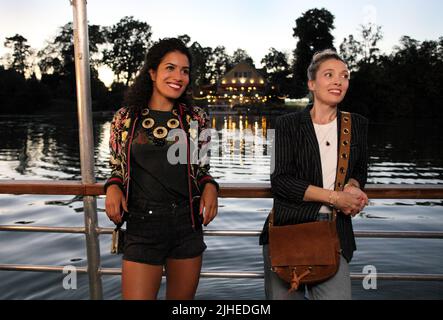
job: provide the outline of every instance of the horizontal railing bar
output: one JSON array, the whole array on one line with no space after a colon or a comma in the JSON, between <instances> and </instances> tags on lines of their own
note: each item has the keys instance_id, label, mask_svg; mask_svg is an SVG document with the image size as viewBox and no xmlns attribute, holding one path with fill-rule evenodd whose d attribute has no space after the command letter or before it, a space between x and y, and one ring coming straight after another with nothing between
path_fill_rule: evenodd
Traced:
<instances>
[{"instance_id":1,"label":"horizontal railing bar","mask_svg":"<svg viewBox=\"0 0 443 320\"><path fill-rule=\"evenodd\" d=\"M412 231L354 231L355 236L361 238L408 238L431 239L443 239L443 232ZM204 233L205 236L240 236L244 237L259 236L261 233L261 231L255 230L205 230Z\"/></svg>"},{"instance_id":2,"label":"horizontal railing bar","mask_svg":"<svg viewBox=\"0 0 443 320\"><path fill-rule=\"evenodd\" d=\"M419 274L407 273L403 274L391 273L376 273L377 280L386 280L409 281L443 281L443 274ZM12 264L10 265L0 265L0 270L7 271L18 271L41 272L62 272L67 267L63 266L33 265L20 265ZM242 279L254 279L252 278L260 279L264 278L264 272L207 272L203 271L200 276L203 278L219 278ZM102 268L98 271L103 275L121 275L121 268ZM369 275L363 274L351 273L351 280L362 280ZM76 272L82 274L88 273L86 267L75 267Z\"/></svg>"},{"instance_id":3,"label":"horizontal railing bar","mask_svg":"<svg viewBox=\"0 0 443 320\"><path fill-rule=\"evenodd\" d=\"M201 277L204 278L263 278L264 276L263 272L207 272L203 271L202 273L201 271ZM100 273L103 275L121 275L121 268L101 268Z\"/></svg>"},{"instance_id":4,"label":"horizontal railing bar","mask_svg":"<svg viewBox=\"0 0 443 320\"><path fill-rule=\"evenodd\" d=\"M379 280L405 281L443 281L443 274L405 274L385 273L387 274L381 273L377 273L376 277L378 281ZM369 275L365 274L359 274L351 273L351 280L364 280Z\"/></svg>"},{"instance_id":5,"label":"horizontal railing bar","mask_svg":"<svg viewBox=\"0 0 443 320\"><path fill-rule=\"evenodd\" d=\"M219 196L223 198L272 198L271 187L269 183L246 184L222 183L221 182L220 187Z\"/></svg>"},{"instance_id":6,"label":"horizontal railing bar","mask_svg":"<svg viewBox=\"0 0 443 320\"><path fill-rule=\"evenodd\" d=\"M62 181L18 180L2 180L0 183L0 194L42 194L65 195L81 195L96 196L104 194L103 183L87 184L83 184L79 181ZM385 185L367 185L365 189L370 199L443 199L443 185L393 185L395 184ZM220 186L220 191L219 196L225 198L272 198L270 183L258 183L254 184L222 183Z\"/></svg>"},{"instance_id":7,"label":"horizontal railing bar","mask_svg":"<svg viewBox=\"0 0 443 320\"><path fill-rule=\"evenodd\" d=\"M102 227L98 228L97 233L100 234L112 234L114 230L114 228L100 228ZM124 229L123 227L122 229Z\"/></svg>"},{"instance_id":8,"label":"horizontal railing bar","mask_svg":"<svg viewBox=\"0 0 443 320\"><path fill-rule=\"evenodd\" d=\"M377 280L387 280L410 281L443 281L443 274L383 274L377 273ZM254 278L259 279L264 277L264 272L202 272L201 275L202 278L236 278L240 279L249 278L249 279ZM362 280L369 275L363 274L351 273L351 280Z\"/></svg>"},{"instance_id":9,"label":"horizontal railing bar","mask_svg":"<svg viewBox=\"0 0 443 320\"><path fill-rule=\"evenodd\" d=\"M439 239L443 239L443 232L413 231L355 231L354 233L357 238L394 238ZM0 231L25 232L38 232L61 233L85 234L85 227L64 227L22 226L0 226ZM250 237L255 237L261 234L261 230L204 230L204 236L227 236ZM114 228L98 228L98 234L112 234Z\"/></svg>"},{"instance_id":10,"label":"horizontal railing bar","mask_svg":"<svg viewBox=\"0 0 443 320\"><path fill-rule=\"evenodd\" d=\"M413 239L443 239L443 232L439 232L417 231L355 231L354 233L356 237L361 238L392 238Z\"/></svg>"},{"instance_id":11,"label":"horizontal railing bar","mask_svg":"<svg viewBox=\"0 0 443 320\"><path fill-rule=\"evenodd\" d=\"M262 231L254 230L205 230L204 233L205 236L231 236L250 237L255 237L260 235Z\"/></svg>"},{"instance_id":12,"label":"horizontal railing bar","mask_svg":"<svg viewBox=\"0 0 443 320\"><path fill-rule=\"evenodd\" d=\"M4 265L0 265L0 270L7 271L18 271L39 272L46 272L61 273L65 270L66 266L61 266L39 265L28 265L8 264L2 264ZM75 267L75 269L78 273L83 274L87 274L87 268L85 267Z\"/></svg>"},{"instance_id":13,"label":"horizontal railing bar","mask_svg":"<svg viewBox=\"0 0 443 320\"><path fill-rule=\"evenodd\" d=\"M361 238L419 238L426 239L443 239L443 232L412 231L408 232L403 231L399 232L395 231L354 231L355 236ZM255 230L237 230L233 231L229 230L207 230L203 232L205 236L240 236L244 237L259 236L261 233L261 231Z\"/></svg>"},{"instance_id":14,"label":"horizontal railing bar","mask_svg":"<svg viewBox=\"0 0 443 320\"><path fill-rule=\"evenodd\" d=\"M87 195L87 187L80 181L67 181L35 180L14 180L12 181L4 180L0 182L0 193L7 194L37 194L68 195Z\"/></svg>"},{"instance_id":15,"label":"horizontal railing bar","mask_svg":"<svg viewBox=\"0 0 443 320\"><path fill-rule=\"evenodd\" d=\"M85 232L85 228L83 227L56 227L34 226L24 226L6 225L4 226L0 225L0 231L23 232L34 232L57 233L65 233L80 234L84 234Z\"/></svg>"}]
</instances>

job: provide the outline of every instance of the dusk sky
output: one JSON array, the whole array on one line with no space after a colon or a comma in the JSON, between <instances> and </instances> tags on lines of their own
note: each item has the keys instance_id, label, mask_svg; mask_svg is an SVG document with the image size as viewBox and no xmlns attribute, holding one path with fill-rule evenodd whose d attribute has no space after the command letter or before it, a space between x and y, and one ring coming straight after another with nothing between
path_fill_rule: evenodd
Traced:
<instances>
[{"instance_id":1,"label":"dusk sky","mask_svg":"<svg viewBox=\"0 0 443 320\"><path fill-rule=\"evenodd\" d=\"M224 45L230 55L237 48L245 49L259 66L261 60L271 47L289 53L296 47L296 40L292 37L295 20L304 12L312 8L327 8L335 17L335 29L333 33L337 48L344 38L350 34L358 35L359 25L369 22L374 22L382 27L384 38L380 45L383 52L390 52L403 34L419 40L436 40L443 35L443 0L384 0L364 1L336 0L332 1L322 0L301 1L297 0L225 0L221 1L197 0L179 1L175 0L161 1L137 0L88 0L88 16L90 24L113 25L125 16L130 15L151 25L154 39L189 34L192 41L197 41L203 46L215 47L219 45ZM59 27L72 20L72 8L68 0L0 0L0 38L3 44L5 37L22 34L33 48L40 49L44 47L45 41L53 38ZM0 49L0 57L7 53L3 45Z\"/></svg>"}]
</instances>

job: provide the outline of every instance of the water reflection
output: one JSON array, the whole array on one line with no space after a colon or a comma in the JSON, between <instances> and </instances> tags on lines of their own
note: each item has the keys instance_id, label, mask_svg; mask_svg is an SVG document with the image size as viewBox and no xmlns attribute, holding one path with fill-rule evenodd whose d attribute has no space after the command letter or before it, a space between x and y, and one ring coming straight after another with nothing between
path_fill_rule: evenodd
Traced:
<instances>
[{"instance_id":1,"label":"water reflection","mask_svg":"<svg viewBox=\"0 0 443 320\"><path fill-rule=\"evenodd\" d=\"M76 180L80 179L80 171L77 116L69 115L4 117L0 118L0 179L31 179ZM424 123L411 122L400 125L371 124L369 132L369 152L370 156L369 183L439 184L443 183L443 161L442 138L439 127ZM214 176L223 182L269 182L271 150L270 146L271 134L275 128L275 116L244 115L232 115L215 114L210 116L210 123L217 131L218 143L211 152L211 165ZM109 173L108 164L109 153L108 146L110 123L112 113L94 115L95 172L98 180L106 179ZM426 136L420 133L426 129Z\"/></svg>"},{"instance_id":2,"label":"water reflection","mask_svg":"<svg viewBox=\"0 0 443 320\"><path fill-rule=\"evenodd\" d=\"M80 179L77 116L64 116L0 118L0 179ZM401 126L371 125L369 143L370 164L369 183L443 183L442 139L439 128L428 127L426 136L416 135L419 130L411 127L424 125ZM212 172L221 182L269 182L271 151L267 142L275 125L275 117L223 115L213 115L210 121L222 143L218 145L211 160ZM351 272L360 273L367 263L375 265L380 273L400 272L407 273L439 273L443 255L442 242L438 240L408 239L367 239L357 238L358 249L351 265ZM86 258L84 236L65 234L8 233L1 241L0 262L6 264L76 265L84 266ZM354 221L354 230L419 231L442 231L442 201L374 199ZM48 195L0 195L0 225L84 226L82 197ZM208 249L205 253L203 269L207 271L263 271L262 258L256 238L207 237ZM0 299L54 299L84 299L88 297L87 277L79 277L79 289L69 293L52 274L36 274L5 272L0 274L0 282L7 290L0 292ZM260 230L272 205L272 199L232 199L220 198L219 217L208 226L208 230L237 229ZM240 279L202 279L197 295L197 299L264 299L263 282ZM372 292L362 289L361 282L353 282L354 298L407 298L410 292L419 292L421 298L441 298L441 284L432 282L414 282L412 291L402 282L385 282L380 284L381 288ZM105 179L109 173L107 163L109 155L108 144L111 114L94 116L95 169L98 181ZM101 235L100 242L102 265L113 268L121 267L121 258L109 254L110 235ZM105 299L120 299L120 279L116 277L104 277ZM99 226L106 227L113 226L104 213L104 197L97 197ZM417 259L410 259L412 251Z\"/></svg>"},{"instance_id":3,"label":"water reflection","mask_svg":"<svg viewBox=\"0 0 443 320\"><path fill-rule=\"evenodd\" d=\"M212 115L211 121L218 134L216 139L212 139L211 162L211 167L212 173L216 178L222 182L243 182L247 181L264 182L269 181L271 153L269 151L269 146L272 141L266 130L268 126L266 117L242 115Z\"/></svg>"}]
</instances>

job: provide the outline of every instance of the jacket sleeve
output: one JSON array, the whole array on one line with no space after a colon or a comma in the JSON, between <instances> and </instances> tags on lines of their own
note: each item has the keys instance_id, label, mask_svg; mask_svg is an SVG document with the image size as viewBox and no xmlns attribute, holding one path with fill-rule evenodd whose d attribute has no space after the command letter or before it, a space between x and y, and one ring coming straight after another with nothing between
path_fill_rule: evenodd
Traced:
<instances>
[{"instance_id":1,"label":"jacket sleeve","mask_svg":"<svg viewBox=\"0 0 443 320\"><path fill-rule=\"evenodd\" d=\"M104 186L105 194L108 187L115 184L119 186L124 191L124 183L123 185L124 177L123 158L122 141L126 133L123 129L127 123L125 118L127 114L127 108L120 108L115 114L112 120L110 128L110 132L109 145L110 154L109 165L111 169L111 174Z\"/></svg>"},{"instance_id":2,"label":"jacket sleeve","mask_svg":"<svg viewBox=\"0 0 443 320\"><path fill-rule=\"evenodd\" d=\"M282 116L277 119L276 126L274 148L271 164L271 190L274 197L280 198L290 202L302 203L306 190L310 184L309 182L298 178L297 171L307 169L305 168L298 168L296 164L295 153L294 149L296 148L298 136L297 135L297 130L293 127L297 124L290 120L293 120L286 116Z\"/></svg>"},{"instance_id":3,"label":"jacket sleeve","mask_svg":"<svg viewBox=\"0 0 443 320\"><path fill-rule=\"evenodd\" d=\"M356 115L355 119L352 120L356 122L356 127L360 128L357 134L358 134L358 145L357 154L358 152L357 160L352 173L350 177L358 181L362 190L367 182L368 160L368 145L367 141L368 133L368 119L358 115Z\"/></svg>"},{"instance_id":4,"label":"jacket sleeve","mask_svg":"<svg viewBox=\"0 0 443 320\"><path fill-rule=\"evenodd\" d=\"M200 190L203 192L204 188L207 183L213 184L216 188L218 193L219 189L219 185L209 173L210 169L210 158L209 154L210 146L210 138L211 136L208 131L204 130L210 130L209 125L209 119L207 114L202 109L199 113L200 122L199 120L199 131L203 138L204 139L199 139L198 146L199 152L198 165L196 175L196 179Z\"/></svg>"}]
</instances>

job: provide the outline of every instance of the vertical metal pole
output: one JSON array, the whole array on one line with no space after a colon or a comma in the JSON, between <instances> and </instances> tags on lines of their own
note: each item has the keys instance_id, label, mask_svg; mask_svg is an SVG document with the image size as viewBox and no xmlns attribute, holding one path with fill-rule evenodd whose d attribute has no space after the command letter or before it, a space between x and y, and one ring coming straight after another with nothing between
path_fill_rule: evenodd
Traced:
<instances>
[{"instance_id":1,"label":"vertical metal pole","mask_svg":"<svg viewBox=\"0 0 443 320\"><path fill-rule=\"evenodd\" d=\"M95 183L94 166L94 147L92 119L89 50L88 26L87 19L86 0L70 0L73 7L74 24L73 22L74 39L77 101L81 165L82 183L86 184ZM90 291L90 299L97 300L103 298L102 285L100 270L100 250L98 236L98 222L96 206L96 198L91 196L84 196L84 210L88 267L88 271Z\"/></svg>"}]
</instances>

